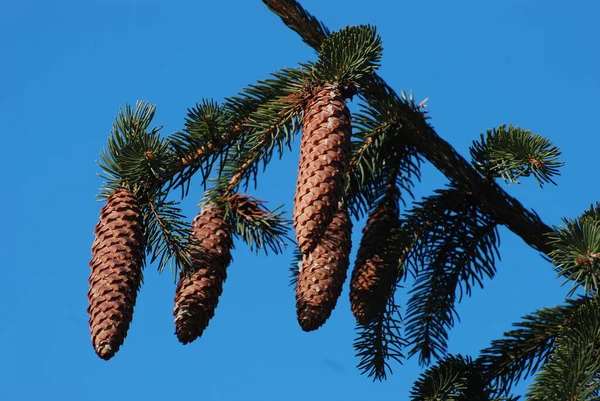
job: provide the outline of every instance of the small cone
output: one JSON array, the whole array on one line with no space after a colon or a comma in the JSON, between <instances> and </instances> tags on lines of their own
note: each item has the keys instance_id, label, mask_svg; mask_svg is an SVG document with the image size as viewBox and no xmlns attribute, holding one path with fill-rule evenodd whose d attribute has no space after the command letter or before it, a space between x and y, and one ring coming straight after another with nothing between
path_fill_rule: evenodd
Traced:
<instances>
[{"instance_id":1,"label":"small cone","mask_svg":"<svg viewBox=\"0 0 600 401\"><path fill-rule=\"evenodd\" d=\"M200 336L208 325L210 320L214 315L226 276L226 270L231 261L231 250L233 246L231 235L231 227L224 219L224 212L212 204L207 204L194 220L192 226L192 234L198 242L191 252L192 261L194 272L190 275L181 275L176 290L174 314L175 318L176 334L180 342L184 344L190 343Z\"/></svg>"},{"instance_id":2,"label":"small cone","mask_svg":"<svg viewBox=\"0 0 600 401\"><path fill-rule=\"evenodd\" d=\"M310 253L304 255L300 268L296 289L296 304L298 321L304 331L313 331L320 327L329 317L334 308L341 293L349 262L349 257L351 246L351 234L352 224L345 208L340 206L321 240Z\"/></svg>"},{"instance_id":3,"label":"small cone","mask_svg":"<svg viewBox=\"0 0 600 401\"><path fill-rule=\"evenodd\" d=\"M350 286L350 295L351 309L358 323L363 324L369 323L385 311L388 298L396 282L398 271L398 257L390 254L386 255L386 242L390 235L392 230L399 227L399 218L397 206L389 202L383 202L371 213L363 231L363 235L357 255Z\"/></svg>"},{"instance_id":4,"label":"small cone","mask_svg":"<svg viewBox=\"0 0 600 401\"><path fill-rule=\"evenodd\" d=\"M303 122L300 157L293 215L294 227L299 248L305 254L309 253L324 234L336 211L338 202L342 200L345 182L345 177L351 153L351 134L350 113L340 89L334 85L326 85L316 92L306 107Z\"/></svg>"},{"instance_id":5,"label":"small cone","mask_svg":"<svg viewBox=\"0 0 600 401\"><path fill-rule=\"evenodd\" d=\"M95 240L92 246L91 273L89 278L88 307L89 319L92 341L95 351L100 358L107 360L113 357L123 343L133 316L133 311L141 281L144 258L144 231L142 215L137 200L131 192L121 187L108 197L106 205L102 208L99 221L95 229Z\"/></svg>"}]
</instances>

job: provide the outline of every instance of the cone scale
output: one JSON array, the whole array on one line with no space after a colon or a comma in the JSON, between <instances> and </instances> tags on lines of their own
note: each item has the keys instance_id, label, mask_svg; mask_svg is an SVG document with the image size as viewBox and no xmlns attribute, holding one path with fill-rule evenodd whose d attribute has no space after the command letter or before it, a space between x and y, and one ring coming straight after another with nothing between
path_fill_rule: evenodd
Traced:
<instances>
[{"instance_id":1,"label":"cone scale","mask_svg":"<svg viewBox=\"0 0 600 401\"><path fill-rule=\"evenodd\" d=\"M294 204L293 219L297 242L303 254L309 253L317 244L326 231L336 212L338 203L342 200L345 182L345 176L349 163L351 134L350 113L340 89L335 85L326 85L316 92L308 103L304 113L299 166Z\"/></svg>"},{"instance_id":2,"label":"cone scale","mask_svg":"<svg viewBox=\"0 0 600 401\"><path fill-rule=\"evenodd\" d=\"M321 240L310 253L304 255L300 268L296 289L296 302L298 322L304 331L312 331L324 324L331 314L341 293L346 276L349 263L349 257L351 246L351 235L352 223L345 208L340 205Z\"/></svg>"},{"instance_id":3,"label":"cone scale","mask_svg":"<svg viewBox=\"0 0 600 401\"><path fill-rule=\"evenodd\" d=\"M105 360L112 358L123 343L133 316L133 311L141 281L144 256L144 232L142 214L137 200L131 192L121 187L107 198L107 202L100 212L100 219L95 229L95 240L92 246L92 258L90 262L91 273L89 278L88 305L89 322L94 350L99 357Z\"/></svg>"},{"instance_id":4,"label":"cone scale","mask_svg":"<svg viewBox=\"0 0 600 401\"><path fill-rule=\"evenodd\" d=\"M195 218L192 225L192 235L197 239L197 244L191 251L193 270L191 275L181 275L176 289L174 313L176 332L179 341L185 345L200 337L214 315L227 275L226 270L231 261L231 250L233 246L231 235L231 228L224 218L224 211L211 204L205 204L203 209Z\"/></svg>"}]
</instances>

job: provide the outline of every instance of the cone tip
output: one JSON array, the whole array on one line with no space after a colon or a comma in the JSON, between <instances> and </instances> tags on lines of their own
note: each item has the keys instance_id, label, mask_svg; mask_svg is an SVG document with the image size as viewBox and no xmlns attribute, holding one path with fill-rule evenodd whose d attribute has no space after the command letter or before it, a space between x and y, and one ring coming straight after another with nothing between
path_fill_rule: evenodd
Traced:
<instances>
[{"instance_id":1,"label":"cone tip","mask_svg":"<svg viewBox=\"0 0 600 401\"><path fill-rule=\"evenodd\" d=\"M95 349L96 354L102 359L106 361L110 360L115 354L117 350L113 350L112 346L109 344L99 344Z\"/></svg>"}]
</instances>

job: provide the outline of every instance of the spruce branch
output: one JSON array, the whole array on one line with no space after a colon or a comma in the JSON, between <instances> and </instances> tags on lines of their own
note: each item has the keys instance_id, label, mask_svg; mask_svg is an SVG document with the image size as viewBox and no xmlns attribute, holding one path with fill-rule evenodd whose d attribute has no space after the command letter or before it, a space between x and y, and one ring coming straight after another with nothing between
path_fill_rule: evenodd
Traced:
<instances>
[{"instance_id":1,"label":"spruce branch","mask_svg":"<svg viewBox=\"0 0 600 401\"><path fill-rule=\"evenodd\" d=\"M291 108L282 112L277 121L275 121L264 130L256 130L246 137L240 147L236 150L237 158L229 157L230 163L224 165L221 171L220 184L219 189L224 188L223 192L228 194L234 192L240 185L246 189L250 181L254 180L255 186L260 164L265 168L273 156L274 147L278 147L280 157L282 156L285 148L290 147L295 133L299 130L300 124L299 116L300 112L297 108Z\"/></svg>"},{"instance_id":2,"label":"spruce branch","mask_svg":"<svg viewBox=\"0 0 600 401\"><path fill-rule=\"evenodd\" d=\"M272 74L272 78L262 81L245 89L241 95L227 99L225 107L235 115L244 115L244 133L231 146L225 163L221 166L220 175L215 186L215 193L221 194L232 194L242 185L245 189L252 179L255 183L260 166L266 167L277 149L280 158L283 154L286 148L291 148L295 133L299 130L301 114L303 110L303 104L307 95L304 89L308 83L304 70L309 65L304 65L300 68L288 68Z\"/></svg>"},{"instance_id":3,"label":"spruce branch","mask_svg":"<svg viewBox=\"0 0 600 401\"><path fill-rule=\"evenodd\" d=\"M361 110L354 115L353 156L350 162L348 178L346 188L348 207L352 214L359 218L380 198L384 195L388 188L388 177L395 176L395 186L399 189L399 199L405 205L404 194L411 196L415 180L420 181L420 169L421 161L415 150L403 141L401 126L394 121L388 104L375 104L373 105L361 105Z\"/></svg>"},{"instance_id":4,"label":"spruce branch","mask_svg":"<svg viewBox=\"0 0 600 401\"><path fill-rule=\"evenodd\" d=\"M170 264L172 272L176 278L179 272L186 274L192 273L192 260L189 252L191 239L189 224L186 223L180 209L176 207L177 203L172 201L166 201L163 194L152 199L145 205L144 212L144 219L147 254L151 255L151 263L158 260L158 269L161 273L166 266Z\"/></svg>"},{"instance_id":5,"label":"spruce branch","mask_svg":"<svg viewBox=\"0 0 600 401\"><path fill-rule=\"evenodd\" d=\"M416 401L452 400L461 401L480 401L501 400L497 398L493 398L493 388L486 378L484 369L475 361L468 357L464 357L460 355L448 356L423 373L415 383L411 391L411 400Z\"/></svg>"},{"instance_id":6,"label":"spruce branch","mask_svg":"<svg viewBox=\"0 0 600 401\"><path fill-rule=\"evenodd\" d=\"M600 203L596 202L595 204L590 205L590 208L583 213L581 217L581 219L590 219L594 221L600 221Z\"/></svg>"},{"instance_id":7,"label":"spruce branch","mask_svg":"<svg viewBox=\"0 0 600 401\"><path fill-rule=\"evenodd\" d=\"M549 242L554 248L550 255L558 273L569 281L573 281L573 286L568 295L572 295L581 286L586 293L591 295L600 293L600 204L596 203L575 220L563 219L564 226L555 228L557 230L549 235Z\"/></svg>"},{"instance_id":8,"label":"spruce branch","mask_svg":"<svg viewBox=\"0 0 600 401\"><path fill-rule=\"evenodd\" d=\"M497 382L499 394L506 394L513 385L535 373L546 360L553 347L556 338L569 323L578 310L594 301L590 298L582 297L575 300L568 300L566 304L550 308L543 308L529 315L523 317L521 321L513 324L515 329L505 333L502 339L494 340L491 346L481 351L478 362L484 366L490 379Z\"/></svg>"},{"instance_id":9,"label":"spruce branch","mask_svg":"<svg viewBox=\"0 0 600 401\"><path fill-rule=\"evenodd\" d=\"M188 110L184 131L172 134L169 138L169 144L173 151L177 155L179 162L173 172L170 188L182 187L183 195L187 194L191 178L199 171L202 176L202 185L205 185L214 163L221 157L221 164L232 139L240 133L241 129L232 124L231 115L221 106L213 100L203 99L201 103Z\"/></svg>"},{"instance_id":10,"label":"spruce branch","mask_svg":"<svg viewBox=\"0 0 600 401\"><path fill-rule=\"evenodd\" d=\"M343 86L348 86L356 84L365 76L378 69L380 60L382 56L382 50L381 39L373 26L350 26L331 34L323 41L319 55L319 59L315 64L315 78L322 82L336 82Z\"/></svg>"},{"instance_id":11,"label":"spruce branch","mask_svg":"<svg viewBox=\"0 0 600 401\"><path fill-rule=\"evenodd\" d=\"M202 184L205 185L208 176L206 168L202 170L204 162L212 159L213 162L220 157L224 161L226 158L224 153L228 148L237 138L243 134L243 125L236 124L209 143L197 147L171 164L170 168L166 173L162 183L164 184L169 182L168 188L181 187L183 198L188 192L191 177L199 170L203 171ZM185 133L177 132L172 135L170 139L174 141L184 140ZM174 146L171 144L174 153L177 152Z\"/></svg>"},{"instance_id":12,"label":"spruce branch","mask_svg":"<svg viewBox=\"0 0 600 401\"><path fill-rule=\"evenodd\" d=\"M483 176L493 178L500 177L511 183L520 183L519 178L533 176L541 187L546 182L550 182L556 185L551 177L558 174L558 168L565 164L558 161L561 152L557 147L552 145L550 141L538 135L534 135L531 131L503 124L497 128L487 131L486 136L482 134L479 141L474 141L470 151L474 166Z\"/></svg>"},{"instance_id":13,"label":"spruce branch","mask_svg":"<svg viewBox=\"0 0 600 401\"><path fill-rule=\"evenodd\" d=\"M596 299L582 304L573 313L568 323L558 334L552 351L536 376L533 383L529 388L527 394L530 400L534 401L543 400L576 400L586 401L597 400L600 396L600 305Z\"/></svg>"},{"instance_id":14,"label":"spruce branch","mask_svg":"<svg viewBox=\"0 0 600 401\"><path fill-rule=\"evenodd\" d=\"M371 321L364 323L357 323L356 331L357 333L353 346L356 352L356 356L360 358L357 368L364 374L376 380L382 381L386 379L388 373L393 373L389 361L393 360L401 364L405 356L401 351L406 344L406 340L402 336L401 331L402 321L400 313L400 307L394 303L394 299L395 285L388 297L385 311Z\"/></svg>"},{"instance_id":15,"label":"spruce branch","mask_svg":"<svg viewBox=\"0 0 600 401\"><path fill-rule=\"evenodd\" d=\"M446 355L448 331L454 324L454 318L458 316L455 309L455 303L461 301L463 293L470 297L473 285L483 286L483 277L493 278L495 274L495 259L498 255L498 240L496 224L488 215L477 206L470 203L457 188L440 191L421 202L407 216L407 231L419 234L408 256L408 265L416 267L416 280L411 291L412 295L408 302L406 321L406 335L412 345L409 355L419 354L420 364L428 364L431 358Z\"/></svg>"},{"instance_id":16,"label":"spruce branch","mask_svg":"<svg viewBox=\"0 0 600 401\"><path fill-rule=\"evenodd\" d=\"M279 16L288 27L300 35L305 43L318 51L322 43L329 34L329 31L325 25L309 13L295 0L262 0L269 9Z\"/></svg>"},{"instance_id":17,"label":"spruce branch","mask_svg":"<svg viewBox=\"0 0 600 401\"><path fill-rule=\"evenodd\" d=\"M125 184L143 201L142 191L146 192L155 190L158 182L164 177L166 170L173 159L173 155L166 142L159 135L160 127L149 128L156 110L155 106L145 102L136 102L135 111L128 103L119 113L113 124L106 148L101 151L101 159L98 163L102 170L101 176L105 181L100 196L106 197Z\"/></svg>"},{"instance_id":18,"label":"spruce branch","mask_svg":"<svg viewBox=\"0 0 600 401\"><path fill-rule=\"evenodd\" d=\"M232 146L236 148L232 153L238 152L246 134L255 132L257 123L255 119L265 115L273 119L278 117L267 111L276 103L300 87L299 82L304 82L307 78L307 71L312 70L312 64L300 64L300 68L288 68L271 74L271 77L244 88L240 94L226 98L225 102L220 107L213 101L205 100L194 108L189 110L184 132L176 133L171 137L173 150L180 156L168 172L166 181L172 180L171 187L181 186L185 193L185 183L189 184L189 180L199 169L203 174L203 183L205 183L212 164L217 159L221 160L219 171L223 169Z\"/></svg>"},{"instance_id":19,"label":"spruce branch","mask_svg":"<svg viewBox=\"0 0 600 401\"><path fill-rule=\"evenodd\" d=\"M288 234L290 227L290 221L283 218L283 212L279 212L280 207L271 211L264 206L264 202L249 196L235 193L227 198L227 215L232 222L231 224L235 235L239 236L254 251L264 250L267 254L269 249L276 254L280 254L291 240Z\"/></svg>"},{"instance_id":20,"label":"spruce branch","mask_svg":"<svg viewBox=\"0 0 600 401\"><path fill-rule=\"evenodd\" d=\"M380 381L385 380L391 369L389 362L395 360L401 364L404 357L402 350L407 343L401 334L402 321L399 307L395 302L395 294L398 282L404 275L403 250L397 246L396 241L390 241L390 234L401 225L399 218L399 191L396 185L397 176L399 169L395 169L387 179L388 188L386 193L371 212L364 229L353 272L350 287L351 308L357 321L357 336L354 342L354 349L360 360L357 366L361 373Z\"/></svg>"},{"instance_id":21,"label":"spruce branch","mask_svg":"<svg viewBox=\"0 0 600 401\"><path fill-rule=\"evenodd\" d=\"M404 136L407 143L413 146L419 153L452 181L456 181L461 189L467 193L478 203L484 206L499 224L504 225L524 240L529 246L548 255L552 249L547 243L546 234L553 230L541 220L538 215L528 210L519 202L508 194L494 182L489 182L476 171L450 144L440 137L428 123L422 110L414 111L409 104L403 101L387 83L375 73L372 73L366 83L361 86L361 94L368 101L388 101L396 103L397 118L404 128ZM298 33L307 44L318 50L328 34L322 23L303 9L298 2L290 0L262 0L272 11L279 15L285 24Z\"/></svg>"},{"instance_id":22,"label":"spruce branch","mask_svg":"<svg viewBox=\"0 0 600 401\"><path fill-rule=\"evenodd\" d=\"M289 95L302 87L311 76L313 68L313 64L309 63L300 63L298 68L285 68L270 74L270 77L259 81L244 88L237 95L226 98L223 107L231 115L234 122L238 124L246 124L248 117L257 112L260 107L269 102Z\"/></svg>"}]
</instances>

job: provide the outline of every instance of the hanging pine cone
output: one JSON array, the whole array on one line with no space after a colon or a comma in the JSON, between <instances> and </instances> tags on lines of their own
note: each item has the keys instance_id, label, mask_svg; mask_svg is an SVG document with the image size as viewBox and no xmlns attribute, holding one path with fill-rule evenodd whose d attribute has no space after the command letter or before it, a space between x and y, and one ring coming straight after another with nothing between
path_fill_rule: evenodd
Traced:
<instances>
[{"instance_id":1,"label":"hanging pine cone","mask_svg":"<svg viewBox=\"0 0 600 401\"><path fill-rule=\"evenodd\" d=\"M334 85L326 85L316 92L307 105L304 116L298 177L294 202L293 220L298 246L304 254L308 253L318 242L331 222L339 201L342 199L346 172L351 151L350 145L351 137L350 112L338 86Z\"/></svg>"},{"instance_id":2,"label":"hanging pine cone","mask_svg":"<svg viewBox=\"0 0 600 401\"><path fill-rule=\"evenodd\" d=\"M91 273L89 278L88 309L92 341L95 351L100 358L107 360L113 357L123 343L133 316L133 311L141 281L144 261L144 231L142 214L137 200L129 190L121 187L108 197L106 205L102 208L99 221L95 229L95 240L92 246Z\"/></svg>"},{"instance_id":3,"label":"hanging pine cone","mask_svg":"<svg viewBox=\"0 0 600 401\"><path fill-rule=\"evenodd\" d=\"M298 321L304 331L312 331L324 324L331 314L341 293L349 262L349 257L351 246L351 234L352 224L344 206L340 205L324 235L311 252L305 255L301 264L296 289L296 304Z\"/></svg>"},{"instance_id":4,"label":"hanging pine cone","mask_svg":"<svg viewBox=\"0 0 600 401\"><path fill-rule=\"evenodd\" d=\"M351 309L358 323L365 324L372 321L378 316L385 311L388 298L396 283L398 271L398 255L391 253L386 248L386 242L390 235L392 230L399 227L398 208L389 200L382 203L371 213L363 230L363 235L356 259L350 286L350 295Z\"/></svg>"},{"instance_id":5,"label":"hanging pine cone","mask_svg":"<svg viewBox=\"0 0 600 401\"><path fill-rule=\"evenodd\" d=\"M233 246L231 235L231 227L224 219L224 212L213 204L205 204L201 212L195 218L192 225L192 234L198 242L191 252L192 261L194 272L190 275L181 275L176 290L174 314L175 318L176 334L180 342L184 344L190 343L200 336L208 325L210 320L214 315L226 276L226 269L231 261L231 250Z\"/></svg>"}]
</instances>

